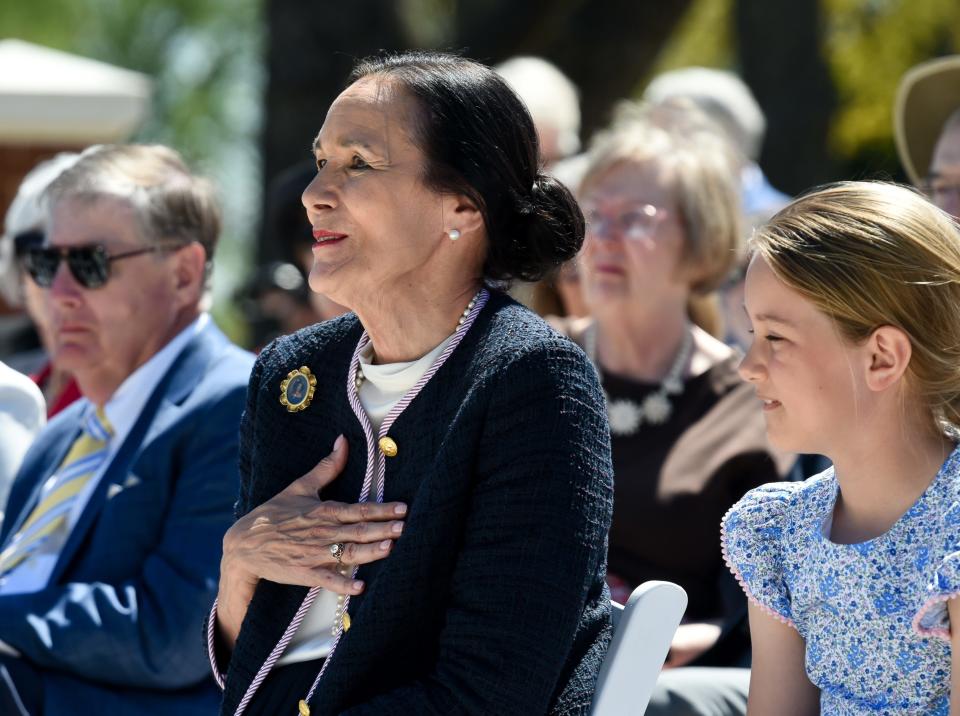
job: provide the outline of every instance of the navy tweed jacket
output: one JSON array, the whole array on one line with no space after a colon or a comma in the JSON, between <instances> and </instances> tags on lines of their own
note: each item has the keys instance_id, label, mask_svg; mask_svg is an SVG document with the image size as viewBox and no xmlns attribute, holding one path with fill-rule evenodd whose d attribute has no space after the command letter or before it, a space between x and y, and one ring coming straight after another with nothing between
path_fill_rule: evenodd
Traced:
<instances>
[{"instance_id":1,"label":"navy tweed jacket","mask_svg":"<svg viewBox=\"0 0 960 716\"><path fill-rule=\"evenodd\" d=\"M494 291L465 338L389 430L399 454L386 460L386 501L404 501L410 506L403 533L388 558L359 568L367 589L349 603L353 626L344 635L310 703L312 715L325 714L588 714L599 668L611 636L609 594L604 582L608 532L612 514L612 464L603 398L595 370L581 350L526 309L500 293ZM281 338L262 351L252 374L241 428L239 517L273 496L328 454L337 435L343 433L351 445L346 469L324 492L322 498L356 503L367 466L366 438L346 396L348 366L363 329L353 314ZM231 714L303 601L307 589L261 581L249 608L227 668L222 713ZM280 383L289 371L304 365L319 377L315 398L305 411L291 414L280 402ZM291 694L291 707L307 694Z\"/></svg>"}]
</instances>

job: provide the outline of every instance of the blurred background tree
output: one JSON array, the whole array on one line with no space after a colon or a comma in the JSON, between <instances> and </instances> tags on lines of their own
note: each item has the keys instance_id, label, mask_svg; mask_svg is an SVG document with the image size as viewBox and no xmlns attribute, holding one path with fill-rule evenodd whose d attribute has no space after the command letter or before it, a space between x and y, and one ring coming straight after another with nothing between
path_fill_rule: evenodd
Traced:
<instances>
[{"instance_id":1,"label":"blurred background tree","mask_svg":"<svg viewBox=\"0 0 960 716\"><path fill-rule=\"evenodd\" d=\"M643 81L640 90L656 72L692 65L732 69L740 73L750 85L768 117L768 135L761 162L774 184L794 194L818 183L845 178L889 178L906 181L894 147L892 110L896 89L903 73L915 64L939 56L960 52L960 2L951 0L696 0Z\"/></svg>"},{"instance_id":2,"label":"blurred background tree","mask_svg":"<svg viewBox=\"0 0 960 716\"><path fill-rule=\"evenodd\" d=\"M827 21L823 33L823 46L838 93L838 107L832 117L829 136L829 148L839 165L840 177L887 175L902 181L906 180L896 156L892 128L892 107L899 79L907 68L931 58L960 52L960 2L951 0L824 0Z\"/></svg>"},{"instance_id":3,"label":"blurred background tree","mask_svg":"<svg viewBox=\"0 0 960 716\"><path fill-rule=\"evenodd\" d=\"M385 49L428 48L452 49L492 65L515 55L537 55L548 58L580 87L584 130L587 136L606 122L612 103L632 93L639 78L654 61L692 0L675 0L670 3L629 0L458 0L362 0L319 7L301 0L267 0L269 38L267 54L268 80L263 142L265 177L273 177L295 163L306 161L309 144L321 126L328 106L340 91L355 60ZM280 243L263 239L259 251L260 260L287 259Z\"/></svg>"}]
</instances>

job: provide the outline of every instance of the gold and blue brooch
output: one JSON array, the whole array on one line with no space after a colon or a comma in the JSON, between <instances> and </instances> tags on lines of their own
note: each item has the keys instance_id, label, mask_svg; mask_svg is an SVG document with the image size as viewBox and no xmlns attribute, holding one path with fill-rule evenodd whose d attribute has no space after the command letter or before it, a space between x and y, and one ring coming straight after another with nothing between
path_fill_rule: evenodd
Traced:
<instances>
[{"instance_id":1,"label":"gold and blue brooch","mask_svg":"<svg viewBox=\"0 0 960 716\"><path fill-rule=\"evenodd\" d=\"M297 412L306 409L310 404L314 396L317 380L308 367L302 365L300 368L289 372L287 376L281 383L280 387L281 393L280 402L290 412Z\"/></svg>"}]
</instances>

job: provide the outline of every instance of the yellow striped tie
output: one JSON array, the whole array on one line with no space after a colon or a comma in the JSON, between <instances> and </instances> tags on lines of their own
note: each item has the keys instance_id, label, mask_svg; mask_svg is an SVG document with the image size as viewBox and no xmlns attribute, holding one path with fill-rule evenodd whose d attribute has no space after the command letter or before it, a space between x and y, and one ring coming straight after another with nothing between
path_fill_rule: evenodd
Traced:
<instances>
[{"instance_id":1,"label":"yellow striped tie","mask_svg":"<svg viewBox=\"0 0 960 716\"><path fill-rule=\"evenodd\" d=\"M67 523L74 500L100 468L107 454L107 444L113 431L101 408L89 414L84 422L83 430L76 440L56 473L48 480L37 505L0 554L0 576L6 575L57 537L65 538Z\"/></svg>"}]
</instances>

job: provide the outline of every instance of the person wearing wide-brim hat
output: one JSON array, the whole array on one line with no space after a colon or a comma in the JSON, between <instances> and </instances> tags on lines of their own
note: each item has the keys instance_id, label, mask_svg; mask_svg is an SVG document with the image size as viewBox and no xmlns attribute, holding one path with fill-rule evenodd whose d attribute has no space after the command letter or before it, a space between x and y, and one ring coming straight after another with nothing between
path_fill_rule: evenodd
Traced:
<instances>
[{"instance_id":1,"label":"person wearing wide-brim hat","mask_svg":"<svg viewBox=\"0 0 960 716\"><path fill-rule=\"evenodd\" d=\"M894 105L894 123L896 144L901 161L911 182L927 191L932 201L942 209L956 216L960 216L960 55L953 55L925 62L910 69L901 80Z\"/></svg>"}]
</instances>

